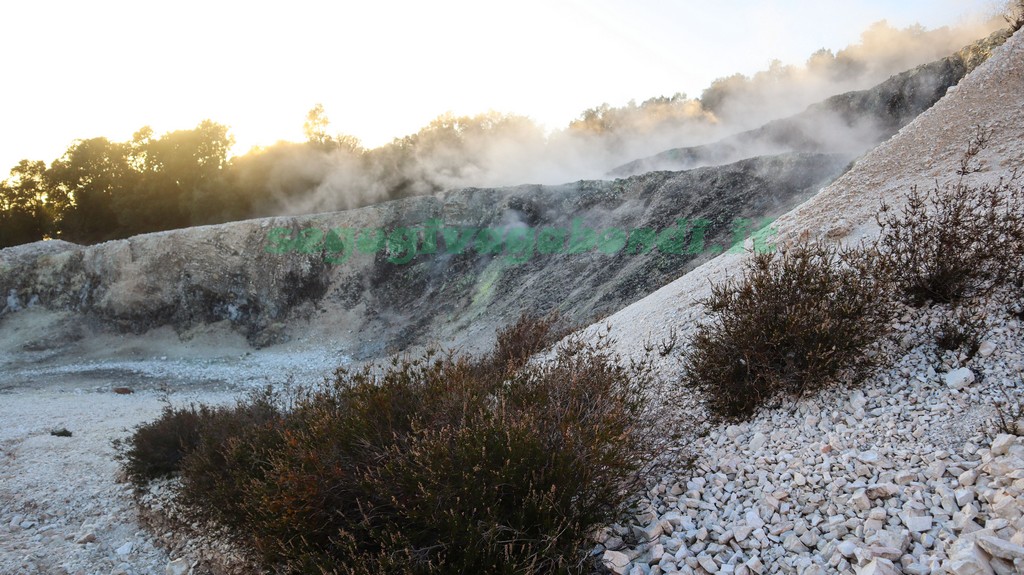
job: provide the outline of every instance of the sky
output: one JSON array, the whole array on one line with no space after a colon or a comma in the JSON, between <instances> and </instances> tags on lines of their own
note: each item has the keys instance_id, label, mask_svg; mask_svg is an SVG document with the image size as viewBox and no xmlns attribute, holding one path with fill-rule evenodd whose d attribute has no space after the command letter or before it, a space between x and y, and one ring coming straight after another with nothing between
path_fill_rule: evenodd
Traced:
<instances>
[{"instance_id":1,"label":"sky","mask_svg":"<svg viewBox=\"0 0 1024 575\"><path fill-rule=\"evenodd\" d=\"M301 141L306 111L322 102L332 123L331 131L357 136L369 148L415 132L443 112L472 115L490 110L525 115L550 129L563 128L586 108L684 92L695 98L717 77L763 70L775 57L786 64L801 64L818 48L840 49L855 42L869 25L883 19L900 28L915 23L934 28L993 13L999 5L991 0L747 1L589 0L462 0L349 2L180 0L175 2L33 0L0 4L0 67L4 80L0 120L0 179L20 158L54 160L76 139L102 136L124 141L142 126L151 125L157 133L194 127L205 118L229 125L236 141L235 154L280 140Z\"/></svg>"}]
</instances>

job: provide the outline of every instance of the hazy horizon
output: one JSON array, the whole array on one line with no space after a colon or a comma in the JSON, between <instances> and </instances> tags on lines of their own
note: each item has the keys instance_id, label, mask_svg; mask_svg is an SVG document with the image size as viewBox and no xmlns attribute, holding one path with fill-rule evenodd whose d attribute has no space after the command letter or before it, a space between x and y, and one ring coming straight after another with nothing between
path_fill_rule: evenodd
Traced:
<instances>
[{"instance_id":1,"label":"hazy horizon","mask_svg":"<svg viewBox=\"0 0 1024 575\"><path fill-rule=\"evenodd\" d=\"M793 2L749 2L729 7L684 2L668 7L639 3L561 1L555 4L501 4L486 8L465 1L426 6L396 1L371 7L323 7L301 2L274 12L239 4L211 6L187 3L170 12L119 2L84 5L56 1L0 7L5 22L18 24L0 39L7 76L16 80L0 116L0 167L4 173L22 159L53 161L76 139L103 136L122 141L146 124L158 133L191 128L207 118L229 126L236 140L234 155L281 140L301 141L304 116L315 103L324 103L333 131L357 136L366 147L375 147L415 132L445 112L470 116L491 110L527 116L549 131L562 129L587 109L606 103L614 106L682 92L695 99L717 78L765 70L773 59L799 67L819 48L837 51L855 43L872 23L882 20L899 29L917 23L929 29L981 20L998 6L988 1L907 2L897 7L878 1L838 6Z\"/></svg>"}]
</instances>

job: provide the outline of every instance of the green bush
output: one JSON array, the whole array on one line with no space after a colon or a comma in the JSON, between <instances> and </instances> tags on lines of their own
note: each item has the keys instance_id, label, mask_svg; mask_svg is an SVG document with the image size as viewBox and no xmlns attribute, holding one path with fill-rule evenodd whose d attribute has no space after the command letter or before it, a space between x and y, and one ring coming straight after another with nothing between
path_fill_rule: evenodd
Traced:
<instances>
[{"instance_id":1,"label":"green bush","mask_svg":"<svg viewBox=\"0 0 1024 575\"><path fill-rule=\"evenodd\" d=\"M649 362L622 364L610 353L607 337L589 345L570 337L546 364L519 362L500 377L481 365L507 355L496 352L479 361L431 352L414 359L395 359L384 367L337 371L332 380L282 396L252 397L231 408L199 408L206 416L196 427L199 437L178 465L182 478L181 500L191 512L226 525L263 558L269 568L292 573L581 573L593 570L587 550L591 532L625 517L630 496L642 488L642 479L676 434L677 424L651 398L653 379ZM524 320L503 333L496 349L509 349L510 333L540 334L549 320Z\"/></svg>"},{"instance_id":2,"label":"green bush","mask_svg":"<svg viewBox=\"0 0 1024 575\"><path fill-rule=\"evenodd\" d=\"M712 295L702 302L712 314L709 322L698 327L685 360L685 381L702 392L713 415L728 418L744 417L784 394L798 394L828 385L843 373L857 378L872 365L865 352L885 331L892 314L883 287L873 277L869 250L842 251L824 244L803 242L788 250L772 253L753 253L747 261L741 279L712 286Z\"/></svg>"}]
</instances>

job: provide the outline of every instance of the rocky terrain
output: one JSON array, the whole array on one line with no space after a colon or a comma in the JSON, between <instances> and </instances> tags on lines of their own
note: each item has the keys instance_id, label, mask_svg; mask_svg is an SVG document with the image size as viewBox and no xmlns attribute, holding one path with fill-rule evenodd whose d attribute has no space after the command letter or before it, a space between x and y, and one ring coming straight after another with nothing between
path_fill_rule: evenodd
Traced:
<instances>
[{"instance_id":1,"label":"rocky terrain","mask_svg":"<svg viewBox=\"0 0 1024 575\"><path fill-rule=\"evenodd\" d=\"M849 162L849 157L805 153L756 158L724 166L681 172L657 172L615 181L585 181L559 186L524 186L508 189L464 189L436 197L413 198L350 211L303 217L273 218L157 233L86 247L60 242L44 242L0 251L0 292L7 295L0 317L8 329L19 322L21 308L70 314L36 340L23 341L8 350L12 358L27 352L79 348L78 342L99 331L139 334L165 325L181 333L220 322L258 348L304 338L357 359L376 358L389 352L437 342L456 344L482 342L479 336L515 319L523 310L544 313L556 307L569 318L580 321L613 312L675 278L733 244L734 222L776 217L801 202L839 174ZM303 230L380 229L389 234L402 228L417 228L419 250L426 249L427 221L457 232L467 227L499 230L524 229L535 235L547 227L571 235L574 227L625 232L645 228L661 233L678 225L678 220L706 221L702 246L692 251L689 238L676 250L655 248L649 253L606 253L593 247L582 253L544 253L536 246L514 252L510 245L491 255L471 245L461 253L451 254L442 233L433 232L436 253L419 253L407 263L396 262L394 250L362 253L355 249L344 262L330 263L339 256L324 240L309 253L268 253L271 230L284 227L296 239ZM374 333L374 338L359 338L359 333Z\"/></svg>"},{"instance_id":2,"label":"rocky terrain","mask_svg":"<svg viewBox=\"0 0 1024 575\"><path fill-rule=\"evenodd\" d=\"M986 313L985 341L974 359L938 352L933 339L943 308L906 313L893 328L901 335L884 350L888 366L858 390L835 389L780 406L742 425L716 428L698 445L697 472L690 477L666 478L652 485L649 510L634 525L617 526L601 536L609 538L595 549L617 573L735 573L980 574L1024 572L1024 543L1020 478L1024 476L1021 439L993 429L996 403L1020 404L1024 353L1020 321L1003 299L977 303ZM883 200L898 209L913 185L928 188L958 180L956 169L968 138L980 128L992 131L996 143L978 155L984 170L971 175L975 183L997 182L1024 164L1024 89L1024 35L1018 33L952 92L890 139L860 158L851 170L776 223L781 245L805 234L853 244L878 233L874 216ZM624 356L641 354L643 339L665 339L674 326L684 342L705 313L697 302L709 294L709 281L721 281L735 271L745 256L725 254L606 319ZM661 372L678 378L679 357L662 359Z\"/></svg>"},{"instance_id":3,"label":"rocky terrain","mask_svg":"<svg viewBox=\"0 0 1024 575\"><path fill-rule=\"evenodd\" d=\"M680 218L709 220L706 245L727 248L734 238L728 224L736 217L777 216L778 242L809 233L848 243L872 236L880 199L897 206L911 187L951 181L968 137L980 127L990 131L992 144L977 155L984 170L970 176L981 182L997 180L1024 163L1024 35L1018 33L945 96L851 166L845 156L795 153L682 172L655 172L615 181L495 190L466 190L335 214L261 220L154 234L88 247L52 241L0 251L0 288L5 296L0 328L0 573L203 573L220 547L200 549L173 533L142 529L125 483L120 483L110 441L158 413L163 400L225 402L245 387L321 377L340 363L378 357L390 351L443 341L471 349L486 346L495 329L525 310L543 311L557 304L575 319L612 313L583 334L610 326L623 357L642 353L643 342L677 335L684 342L705 312L696 302L743 261L744 254L688 254L677 258L599 254L538 254L516 266L499 256L421 254L408 265L388 262L400 253L382 252L331 265L327 242L307 254L265 252L271 229L396 228L439 218L447 224L502 229L570 225L576 216L595 228L665 228ZM987 302L986 341L975 358L937 352L932 333L945 308L906 312L893 328L902 335L884 346L885 367L857 390L835 389L784 404L740 425L716 427L699 440L694 473L652 478L635 523L611 526L597 537L593 551L613 573L982 574L1024 572L1024 441L991 428L995 401L1020 399L1024 352L1021 321L995 301ZM657 359L665 383L678 381L679 354ZM699 415L696 403L679 407Z\"/></svg>"}]
</instances>

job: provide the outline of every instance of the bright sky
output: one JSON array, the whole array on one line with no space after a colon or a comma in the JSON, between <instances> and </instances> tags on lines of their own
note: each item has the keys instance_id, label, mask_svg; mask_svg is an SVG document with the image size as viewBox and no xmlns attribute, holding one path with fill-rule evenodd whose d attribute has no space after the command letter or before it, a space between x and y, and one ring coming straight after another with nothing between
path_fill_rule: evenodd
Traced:
<instances>
[{"instance_id":1,"label":"bright sky","mask_svg":"<svg viewBox=\"0 0 1024 575\"><path fill-rule=\"evenodd\" d=\"M205 117L229 125L238 142L236 152L282 139L301 141L304 115L317 102L324 103L334 131L355 135L372 147L416 131L441 113L474 114L490 109L527 115L550 128L561 128L585 109L607 102L614 105L682 91L695 97L717 77L763 69L772 58L799 65L817 48L840 49L856 41L868 25L883 18L899 28L918 22L929 28L955 23L969 15L993 11L993 0L739 1L635 0L387 0L352 2L179 0L175 2L32 0L0 4L0 68L4 79L0 109L0 179L21 158L53 160L75 139L102 136L122 141L146 124L158 133L195 126Z\"/></svg>"}]
</instances>

